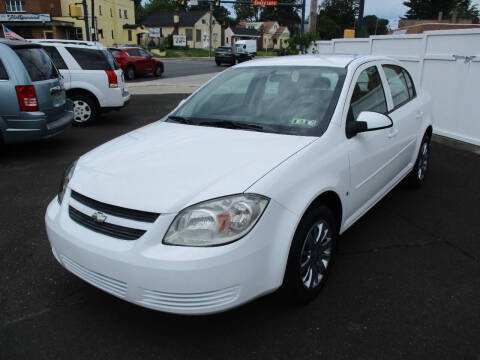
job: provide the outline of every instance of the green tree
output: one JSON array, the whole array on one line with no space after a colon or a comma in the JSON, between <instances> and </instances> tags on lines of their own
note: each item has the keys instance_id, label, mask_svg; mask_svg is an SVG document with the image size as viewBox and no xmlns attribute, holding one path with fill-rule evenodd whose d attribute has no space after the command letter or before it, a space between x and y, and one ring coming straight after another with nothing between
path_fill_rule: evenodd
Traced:
<instances>
[{"instance_id":1,"label":"green tree","mask_svg":"<svg viewBox=\"0 0 480 360\"><path fill-rule=\"evenodd\" d=\"M142 0L134 0L135 21L137 24L141 22L145 17L145 10L142 4Z\"/></svg>"},{"instance_id":2,"label":"green tree","mask_svg":"<svg viewBox=\"0 0 480 360\"><path fill-rule=\"evenodd\" d=\"M358 12L359 0L324 0L320 6L320 10L319 17L325 17L329 19L339 26L341 30L341 35L343 38L343 30L349 28L354 28L355 24L355 20Z\"/></svg>"},{"instance_id":3,"label":"green tree","mask_svg":"<svg viewBox=\"0 0 480 360\"><path fill-rule=\"evenodd\" d=\"M388 25L389 21L386 19L381 18L377 18L377 16L373 15L369 15L364 17L363 30L366 36L373 35L384 35L388 33Z\"/></svg>"},{"instance_id":4,"label":"green tree","mask_svg":"<svg viewBox=\"0 0 480 360\"><path fill-rule=\"evenodd\" d=\"M296 7L289 7L285 6L279 7L267 6L262 9L260 17L260 21L277 21L282 26L287 26L291 34L298 33L298 25L302 22L299 13L300 9ZM282 0L282 2L295 4L298 1L294 0Z\"/></svg>"},{"instance_id":5,"label":"green tree","mask_svg":"<svg viewBox=\"0 0 480 360\"><path fill-rule=\"evenodd\" d=\"M334 38L338 38L343 37L343 29L327 16L325 15L320 15L317 19L317 32L322 40L330 40Z\"/></svg>"},{"instance_id":6,"label":"green tree","mask_svg":"<svg viewBox=\"0 0 480 360\"><path fill-rule=\"evenodd\" d=\"M143 16L146 17L155 12L160 11L173 11L178 8L178 6L176 0L150 0L142 7L144 8L144 12Z\"/></svg>"},{"instance_id":7,"label":"green tree","mask_svg":"<svg viewBox=\"0 0 480 360\"><path fill-rule=\"evenodd\" d=\"M443 12L443 18L451 18L455 9L457 10L457 17L467 19L477 17L479 16L479 10L477 5L472 5L472 0L409 0L402 3L409 8L405 15L405 19L437 19L439 12Z\"/></svg>"},{"instance_id":8,"label":"green tree","mask_svg":"<svg viewBox=\"0 0 480 360\"><path fill-rule=\"evenodd\" d=\"M234 9L237 16L237 20L240 21L259 21L260 17L260 9L259 7L255 7L251 5L239 4L235 3L234 5Z\"/></svg>"}]
</instances>

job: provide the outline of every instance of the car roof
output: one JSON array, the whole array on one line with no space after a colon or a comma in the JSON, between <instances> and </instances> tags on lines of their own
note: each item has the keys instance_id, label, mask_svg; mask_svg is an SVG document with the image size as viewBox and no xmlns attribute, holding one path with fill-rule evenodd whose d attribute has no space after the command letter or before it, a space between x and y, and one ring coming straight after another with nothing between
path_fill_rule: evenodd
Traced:
<instances>
[{"instance_id":1,"label":"car roof","mask_svg":"<svg viewBox=\"0 0 480 360\"><path fill-rule=\"evenodd\" d=\"M263 66L287 66L291 65L300 66L321 66L345 68L354 62L363 62L379 60L391 60L387 57L383 56L361 55L297 55L293 56L286 56L261 59L241 63L238 67Z\"/></svg>"},{"instance_id":2,"label":"car roof","mask_svg":"<svg viewBox=\"0 0 480 360\"><path fill-rule=\"evenodd\" d=\"M7 39L3 38L0 38L0 44L3 44L13 48L26 47L40 47L39 45L31 43L31 42L16 40Z\"/></svg>"},{"instance_id":3,"label":"car roof","mask_svg":"<svg viewBox=\"0 0 480 360\"><path fill-rule=\"evenodd\" d=\"M53 39L28 39L28 41L30 41L34 43L42 44L55 45L67 45L70 47L90 48L99 49L106 49L106 47L102 44L98 42L88 41L75 40Z\"/></svg>"}]
</instances>

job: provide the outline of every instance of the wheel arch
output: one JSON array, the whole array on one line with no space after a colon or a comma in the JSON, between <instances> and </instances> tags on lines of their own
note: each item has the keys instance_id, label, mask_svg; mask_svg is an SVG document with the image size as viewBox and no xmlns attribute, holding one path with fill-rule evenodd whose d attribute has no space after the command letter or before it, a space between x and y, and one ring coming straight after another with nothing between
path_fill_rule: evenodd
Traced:
<instances>
[{"instance_id":1,"label":"wheel arch","mask_svg":"<svg viewBox=\"0 0 480 360\"><path fill-rule=\"evenodd\" d=\"M328 207L332 211L336 221L337 221L336 227L338 232L340 232L342 222L343 212L343 207L341 199L339 195L335 191L331 190L326 190L317 196L310 204L306 209L299 220L301 221L308 212L322 204Z\"/></svg>"},{"instance_id":2,"label":"wheel arch","mask_svg":"<svg viewBox=\"0 0 480 360\"><path fill-rule=\"evenodd\" d=\"M79 94L89 96L93 98L96 103L97 107L100 109L101 106L99 101L96 95L93 93L85 89L78 88L75 88L67 90L66 94L68 98L76 94Z\"/></svg>"}]
</instances>

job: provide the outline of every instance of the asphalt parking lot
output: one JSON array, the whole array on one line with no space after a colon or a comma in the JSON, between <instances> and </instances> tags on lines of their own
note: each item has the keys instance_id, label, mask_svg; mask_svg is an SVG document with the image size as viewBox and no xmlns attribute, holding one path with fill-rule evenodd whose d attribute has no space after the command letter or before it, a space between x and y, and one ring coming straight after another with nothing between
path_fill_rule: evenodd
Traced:
<instances>
[{"instance_id":1,"label":"asphalt parking lot","mask_svg":"<svg viewBox=\"0 0 480 360\"><path fill-rule=\"evenodd\" d=\"M63 169L80 155L110 139L156 120L175 106L186 95L134 96L127 108L119 112L111 112L89 128L74 128L59 136L42 142L4 146L0 151L1 216L0 222L0 359L302 359L480 359L480 155L433 142L430 172L423 188L414 192L401 185L395 189L340 238L338 256L329 280L317 300L303 308L285 304L275 294L262 298L232 311L210 316L192 317L170 315L141 308L125 302L92 287L60 267L52 256L44 228L44 215L47 204L56 194Z\"/></svg>"}]
</instances>

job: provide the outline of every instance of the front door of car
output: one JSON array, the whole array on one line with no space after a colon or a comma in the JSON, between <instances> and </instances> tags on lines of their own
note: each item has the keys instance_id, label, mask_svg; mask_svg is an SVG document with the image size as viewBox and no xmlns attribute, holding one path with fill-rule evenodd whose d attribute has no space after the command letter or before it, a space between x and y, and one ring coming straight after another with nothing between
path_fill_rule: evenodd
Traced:
<instances>
[{"instance_id":1,"label":"front door of car","mask_svg":"<svg viewBox=\"0 0 480 360\"><path fill-rule=\"evenodd\" d=\"M154 61L151 54L141 49L139 50L143 65L144 72L153 72L154 70Z\"/></svg>"},{"instance_id":2,"label":"front door of car","mask_svg":"<svg viewBox=\"0 0 480 360\"><path fill-rule=\"evenodd\" d=\"M141 73L145 72L144 67L145 67L144 60L141 56L139 49L129 49L127 52L128 54L132 59L134 63L136 72Z\"/></svg>"},{"instance_id":3,"label":"front door of car","mask_svg":"<svg viewBox=\"0 0 480 360\"><path fill-rule=\"evenodd\" d=\"M382 64L382 68L385 75L386 82L388 83L387 96L391 95L392 101L391 108L388 114L396 125L394 137L392 139L395 143L395 150L398 155L396 160L401 171L409 166L413 166L417 137L420 130L421 122L423 116L412 80L407 71L398 65L388 64Z\"/></svg>"},{"instance_id":4,"label":"front door of car","mask_svg":"<svg viewBox=\"0 0 480 360\"><path fill-rule=\"evenodd\" d=\"M350 164L350 183L348 214L352 222L381 195L381 191L393 178L397 171L394 164L395 152L394 142L392 140L392 135L395 131L395 123L393 127L372 131L360 132L347 140ZM348 122L356 121L361 112L366 111L378 112L386 115L388 111L387 99L377 65L370 63L359 67L356 72L351 84L344 112L345 126Z\"/></svg>"}]
</instances>

